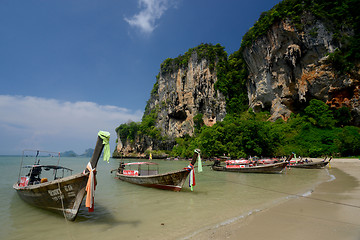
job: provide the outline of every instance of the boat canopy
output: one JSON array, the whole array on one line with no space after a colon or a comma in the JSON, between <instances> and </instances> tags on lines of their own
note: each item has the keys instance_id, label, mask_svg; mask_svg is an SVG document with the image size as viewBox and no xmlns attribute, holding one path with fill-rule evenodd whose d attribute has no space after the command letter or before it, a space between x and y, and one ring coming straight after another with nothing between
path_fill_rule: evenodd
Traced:
<instances>
[{"instance_id":1,"label":"boat canopy","mask_svg":"<svg viewBox=\"0 0 360 240\"><path fill-rule=\"evenodd\" d=\"M68 168L56 165L24 165L26 166L22 166L22 168L44 168L46 170L54 169L58 170L59 169L63 169L71 171L73 171L73 170Z\"/></svg>"},{"instance_id":2,"label":"boat canopy","mask_svg":"<svg viewBox=\"0 0 360 240\"><path fill-rule=\"evenodd\" d=\"M158 165L158 163L152 162L133 162L129 163L125 163L124 165Z\"/></svg>"},{"instance_id":3,"label":"boat canopy","mask_svg":"<svg viewBox=\"0 0 360 240\"><path fill-rule=\"evenodd\" d=\"M261 159L257 161L260 163L272 163L277 160L275 159Z\"/></svg>"},{"instance_id":4,"label":"boat canopy","mask_svg":"<svg viewBox=\"0 0 360 240\"><path fill-rule=\"evenodd\" d=\"M228 160L224 162L227 164L249 164L250 162L249 160L241 159L239 160Z\"/></svg>"}]
</instances>

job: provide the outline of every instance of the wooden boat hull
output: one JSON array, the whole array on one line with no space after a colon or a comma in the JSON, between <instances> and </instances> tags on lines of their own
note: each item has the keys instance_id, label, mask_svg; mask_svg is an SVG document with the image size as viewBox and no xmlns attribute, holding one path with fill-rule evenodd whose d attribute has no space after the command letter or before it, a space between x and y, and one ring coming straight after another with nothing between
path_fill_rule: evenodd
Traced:
<instances>
[{"instance_id":1,"label":"wooden boat hull","mask_svg":"<svg viewBox=\"0 0 360 240\"><path fill-rule=\"evenodd\" d=\"M320 169L325 167L329 162L330 161L324 161L320 162L312 162L306 163L290 164L289 167L292 168L297 168L314 169Z\"/></svg>"},{"instance_id":2,"label":"wooden boat hull","mask_svg":"<svg viewBox=\"0 0 360 240\"><path fill-rule=\"evenodd\" d=\"M105 144L108 144L110 133L101 131L98 134L97 140L93 154L84 172L46 182L26 185L22 185L20 175L17 183L12 186L17 192L21 199L30 204L37 207L53 211L62 212L65 218L69 220L74 221L78 213L81 204L86 192L86 187L89 177L96 174L95 170L99 159ZM93 203L86 207L93 208ZM88 193L90 193L96 189L94 189ZM109 147L107 151L110 151Z\"/></svg>"},{"instance_id":3,"label":"wooden boat hull","mask_svg":"<svg viewBox=\"0 0 360 240\"><path fill-rule=\"evenodd\" d=\"M185 169L177 171L161 174L145 176L134 176L124 175L117 172L115 175L116 178L123 181L143 186L167 190L176 191L180 191L189 173L190 172Z\"/></svg>"},{"instance_id":4,"label":"wooden boat hull","mask_svg":"<svg viewBox=\"0 0 360 240\"><path fill-rule=\"evenodd\" d=\"M86 190L85 190L88 178L88 174L79 173L71 176L49 182L23 187L19 187L17 183L12 186L17 192L20 198L31 205L49 210L63 213L66 219L73 221L76 217L81 204L85 194Z\"/></svg>"},{"instance_id":5,"label":"wooden boat hull","mask_svg":"<svg viewBox=\"0 0 360 240\"><path fill-rule=\"evenodd\" d=\"M249 166L238 168L227 168L223 166L219 166L213 165L212 168L213 170L218 171L236 172L243 173L281 173L286 166L287 166L287 162L279 162L281 163L267 164L255 166Z\"/></svg>"}]
</instances>

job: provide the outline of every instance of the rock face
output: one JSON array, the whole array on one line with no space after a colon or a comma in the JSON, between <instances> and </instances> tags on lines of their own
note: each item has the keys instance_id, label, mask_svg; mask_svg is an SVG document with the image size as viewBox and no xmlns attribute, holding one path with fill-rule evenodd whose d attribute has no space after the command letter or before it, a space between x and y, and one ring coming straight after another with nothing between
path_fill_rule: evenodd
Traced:
<instances>
[{"instance_id":1,"label":"rock face","mask_svg":"<svg viewBox=\"0 0 360 240\"><path fill-rule=\"evenodd\" d=\"M347 106L352 110L353 116L359 116L360 112L359 97L359 73L338 77L334 69L327 63L327 54L334 52L336 48L341 47L334 39L334 35L321 21L316 19L311 14L307 14L302 17L303 29L302 31L297 30L289 20L284 20L272 25L267 34L253 42L253 44L244 50L243 55L248 67L249 73L248 89L249 105L256 112L265 110L270 112L271 116L270 120L275 120L279 118L287 119L292 112L297 113L305 107L307 102L314 98L324 101L333 107ZM360 126L359 117L354 117L354 123ZM343 34L351 35L353 32L344 30Z\"/></svg>"},{"instance_id":2,"label":"rock face","mask_svg":"<svg viewBox=\"0 0 360 240\"><path fill-rule=\"evenodd\" d=\"M176 66L175 61L170 62L170 68L161 67L157 82L153 90L145 111L144 116L148 115L153 111L157 112L157 118L155 122L155 127L161 129L161 134L167 138L167 140L158 141L147 136L137 136L135 141L122 143L118 136L118 142L117 151L114 152L114 156L121 155L135 157L145 157L144 151L149 150L171 150L176 143L175 138L194 134L194 117L198 115L202 117L203 124L211 126L218 121L222 121L226 115L226 104L225 97L219 91L215 90L214 85L217 80L216 68L209 66L212 64L205 58L199 58L197 51L192 51L187 66L183 67Z\"/></svg>"},{"instance_id":3,"label":"rock face","mask_svg":"<svg viewBox=\"0 0 360 240\"><path fill-rule=\"evenodd\" d=\"M214 90L214 85L217 80L216 71L211 71L209 67L209 62L205 59L199 59L195 50L193 52L186 68L179 68L174 71L168 72L160 71L158 82L158 89L157 94L151 97L148 103L148 107L149 111L158 107L158 118L155 126L160 128L164 134L171 138L183 137L187 134L192 136L194 132L194 117L198 114L202 114L202 119L205 125L211 126L218 121L222 121L226 114L226 106L225 97L218 91Z\"/></svg>"}]
</instances>

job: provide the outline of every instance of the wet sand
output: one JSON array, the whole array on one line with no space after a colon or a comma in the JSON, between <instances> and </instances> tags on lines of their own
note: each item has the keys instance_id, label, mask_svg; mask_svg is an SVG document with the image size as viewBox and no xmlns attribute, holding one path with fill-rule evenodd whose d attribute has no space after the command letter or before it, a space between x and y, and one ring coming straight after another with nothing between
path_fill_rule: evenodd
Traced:
<instances>
[{"instance_id":1,"label":"wet sand","mask_svg":"<svg viewBox=\"0 0 360 240\"><path fill-rule=\"evenodd\" d=\"M223 226L210 228L206 231L193 236L193 239L255 239L280 240L284 239L301 240L316 240L320 239L335 240L360 240L360 159L332 159L330 168L320 170L328 170L331 175L335 176L335 180L323 183L317 186L311 194L305 197L295 197L268 209L257 212L245 218ZM292 169L289 171L306 171L306 169Z\"/></svg>"}]
</instances>

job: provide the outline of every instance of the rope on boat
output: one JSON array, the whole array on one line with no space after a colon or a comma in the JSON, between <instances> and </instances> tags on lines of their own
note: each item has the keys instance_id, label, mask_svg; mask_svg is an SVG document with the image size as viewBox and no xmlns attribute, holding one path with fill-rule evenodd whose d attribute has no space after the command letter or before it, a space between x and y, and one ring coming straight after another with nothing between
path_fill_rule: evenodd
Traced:
<instances>
[{"instance_id":1,"label":"rope on boat","mask_svg":"<svg viewBox=\"0 0 360 240\"><path fill-rule=\"evenodd\" d=\"M224 180L222 179L220 180L227 182L241 185L249 187L263 190L271 192L279 193L281 194L288 195L296 197L309 199L323 202L335 204L349 207L358 208L360 209L360 206L356 205L338 202L333 201L329 200L321 199L308 196L298 195L300 194L295 194L277 190L271 189L269 189L262 187L252 185L228 180ZM216 177L205 174L201 174L203 175L212 178L220 179L221 178Z\"/></svg>"},{"instance_id":2,"label":"rope on boat","mask_svg":"<svg viewBox=\"0 0 360 240\"><path fill-rule=\"evenodd\" d=\"M64 208L63 197L61 196L63 196L61 191L60 182L58 182L58 188L60 192L60 197L62 208L63 215L65 219L65 221L67 221L66 216L65 209Z\"/></svg>"},{"instance_id":3,"label":"rope on boat","mask_svg":"<svg viewBox=\"0 0 360 240\"><path fill-rule=\"evenodd\" d=\"M58 187L60 191L60 195L61 193L60 197L62 208L62 210L64 218L66 225L67 226L70 226L68 225L69 223L69 222L66 217L65 209L64 208L63 198L62 196L61 198L62 194L60 186L60 182L58 182ZM67 234L69 238L70 239L72 239L73 240L74 238L72 234L68 231L67 230Z\"/></svg>"}]
</instances>

